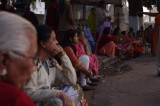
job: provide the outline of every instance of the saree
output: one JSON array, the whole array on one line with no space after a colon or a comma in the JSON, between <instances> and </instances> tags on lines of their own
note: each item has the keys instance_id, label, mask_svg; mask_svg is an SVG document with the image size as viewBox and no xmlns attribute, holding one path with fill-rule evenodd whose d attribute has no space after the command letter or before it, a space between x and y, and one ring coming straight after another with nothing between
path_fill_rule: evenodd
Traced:
<instances>
[{"instance_id":1,"label":"saree","mask_svg":"<svg viewBox=\"0 0 160 106\"><path fill-rule=\"evenodd\" d=\"M116 44L112 41L110 41L110 42L104 45L98 52L100 55L106 55L112 58L114 58L115 54L115 50Z\"/></svg>"},{"instance_id":2,"label":"saree","mask_svg":"<svg viewBox=\"0 0 160 106\"><path fill-rule=\"evenodd\" d=\"M94 74L98 75L98 68L99 64L98 66L99 62L98 64L98 59L95 54L90 54L88 55L90 60L89 67L93 72ZM79 43L80 44L74 44L74 45L76 49L76 55L78 58L83 55L87 53L86 52L84 48L83 44Z\"/></svg>"},{"instance_id":3,"label":"saree","mask_svg":"<svg viewBox=\"0 0 160 106\"><path fill-rule=\"evenodd\" d=\"M114 42L114 38L110 35L102 34L102 35L99 40L97 46L97 53L101 55L106 55L113 58L115 55L115 50L116 44Z\"/></svg>"},{"instance_id":4,"label":"saree","mask_svg":"<svg viewBox=\"0 0 160 106\"><path fill-rule=\"evenodd\" d=\"M65 86L58 88L61 90L64 92L65 92L65 93L73 102L73 106L86 106L88 105L83 105L83 103L88 104L88 102L83 98L84 96L84 94L80 86L78 85L75 85L71 86ZM50 99L45 102L39 104L39 106L63 106L63 101L59 98L54 98Z\"/></svg>"}]
</instances>

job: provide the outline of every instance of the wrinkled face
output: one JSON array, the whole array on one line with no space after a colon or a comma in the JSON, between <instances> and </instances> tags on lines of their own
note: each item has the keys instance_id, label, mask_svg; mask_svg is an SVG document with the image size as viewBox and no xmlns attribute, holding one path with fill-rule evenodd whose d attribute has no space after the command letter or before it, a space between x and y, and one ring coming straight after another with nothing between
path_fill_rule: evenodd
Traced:
<instances>
[{"instance_id":1,"label":"wrinkled face","mask_svg":"<svg viewBox=\"0 0 160 106\"><path fill-rule=\"evenodd\" d=\"M58 42L56 38L55 32L53 31L52 31L50 39L42 46L45 46L45 48L44 48L46 52L50 54L53 47L54 48L56 45L57 47Z\"/></svg>"},{"instance_id":2,"label":"wrinkled face","mask_svg":"<svg viewBox=\"0 0 160 106\"><path fill-rule=\"evenodd\" d=\"M28 34L27 38L28 38L30 42L30 46L27 51L23 54L19 54L15 52L15 54L13 51L13 54L18 56L17 58L13 57L6 53L0 53L0 67L1 69L5 69L7 70L7 74L4 76L3 77L3 81L11 84L18 87L18 88L22 89L26 84L35 68L35 65L33 61L33 57L34 57L37 51L37 41L36 34L35 32L26 30L27 34Z\"/></svg>"}]
</instances>

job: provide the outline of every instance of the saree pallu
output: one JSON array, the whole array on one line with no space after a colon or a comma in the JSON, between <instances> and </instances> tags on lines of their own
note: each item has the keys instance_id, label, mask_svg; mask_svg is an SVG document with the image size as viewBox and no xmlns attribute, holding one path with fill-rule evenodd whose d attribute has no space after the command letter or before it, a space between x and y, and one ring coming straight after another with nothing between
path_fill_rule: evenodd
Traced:
<instances>
[{"instance_id":1,"label":"saree pallu","mask_svg":"<svg viewBox=\"0 0 160 106\"><path fill-rule=\"evenodd\" d=\"M92 71L94 74L98 75L99 71L98 72L99 62L97 56L94 54L90 54L89 57L90 60L89 67Z\"/></svg>"},{"instance_id":2,"label":"saree pallu","mask_svg":"<svg viewBox=\"0 0 160 106\"><path fill-rule=\"evenodd\" d=\"M126 58L127 59L135 57L134 56L134 48L132 44L128 43L124 44L121 44L116 46L117 52L118 52L118 56L121 58Z\"/></svg>"},{"instance_id":3,"label":"saree pallu","mask_svg":"<svg viewBox=\"0 0 160 106\"><path fill-rule=\"evenodd\" d=\"M100 55L106 55L110 57L114 58L115 54L115 50L116 44L112 41L110 41L110 42L104 45L98 52Z\"/></svg>"}]
</instances>

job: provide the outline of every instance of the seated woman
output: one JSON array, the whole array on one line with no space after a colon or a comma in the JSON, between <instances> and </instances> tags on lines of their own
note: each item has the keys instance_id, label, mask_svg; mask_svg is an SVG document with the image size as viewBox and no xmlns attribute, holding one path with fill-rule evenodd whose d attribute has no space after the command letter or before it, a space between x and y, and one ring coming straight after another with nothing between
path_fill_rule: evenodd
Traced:
<instances>
[{"instance_id":1,"label":"seated woman","mask_svg":"<svg viewBox=\"0 0 160 106\"><path fill-rule=\"evenodd\" d=\"M135 55L139 55L140 52L144 50L142 50L143 48L141 44L136 37L131 37L130 35L126 35L125 31L122 31L121 35L117 36L117 39L119 36L119 42L121 42L117 47L118 49L123 51L123 53L121 53L121 58L125 59L123 58L127 59L132 58L137 56Z\"/></svg>"},{"instance_id":2,"label":"seated woman","mask_svg":"<svg viewBox=\"0 0 160 106\"><path fill-rule=\"evenodd\" d=\"M24 86L27 82L35 68L35 63L34 65L33 57L35 56L37 49L37 44L36 31L32 24L30 23L24 19L16 15L10 13L4 12L0 12L0 26L1 24L0 33L0 106L36 106L26 95L26 94L22 91Z\"/></svg>"},{"instance_id":3,"label":"seated woman","mask_svg":"<svg viewBox=\"0 0 160 106\"><path fill-rule=\"evenodd\" d=\"M62 44L64 49L66 53L69 57L75 69L80 72L80 85L82 86L83 90L94 90L94 87L92 87L88 85L87 84L87 80L88 82L89 84L90 82L89 78L86 79L86 76L91 77L92 75L92 71L89 70L89 65L90 59L89 61L89 56L85 55L83 55L79 57L76 56L77 51L74 45L74 43L78 41L77 31L73 29L71 29L66 32L66 37L63 42L63 44Z\"/></svg>"},{"instance_id":4,"label":"seated woman","mask_svg":"<svg viewBox=\"0 0 160 106\"><path fill-rule=\"evenodd\" d=\"M127 41L130 42L131 46L133 49L133 57L137 57L143 54L144 52L144 46L143 48L144 43L143 40L138 38L137 35L133 37L129 35L128 34Z\"/></svg>"},{"instance_id":5,"label":"seated woman","mask_svg":"<svg viewBox=\"0 0 160 106\"><path fill-rule=\"evenodd\" d=\"M75 46L77 53L76 51L76 55L78 58L83 55L88 55L90 60L89 67L92 71L94 75L96 75L97 77L98 73L98 69L99 65L98 60L95 54L91 54L87 52L87 47L86 49L87 45L86 46L87 39L85 37L83 30L82 30L78 28L77 30L77 34L79 39L78 40L74 42L74 46Z\"/></svg>"},{"instance_id":6,"label":"seated woman","mask_svg":"<svg viewBox=\"0 0 160 106\"><path fill-rule=\"evenodd\" d=\"M115 57L115 50L116 44L114 43L114 39L113 38L110 34L110 29L111 28L108 27L104 28L104 29L103 33L98 42L97 47L97 53L101 55L105 55L110 57L113 58Z\"/></svg>"},{"instance_id":7,"label":"seated woman","mask_svg":"<svg viewBox=\"0 0 160 106\"><path fill-rule=\"evenodd\" d=\"M37 56L36 58L38 62L37 65L37 70L32 74L31 79L28 83L25 88L26 93L31 97L33 101L40 104L40 105L51 106L79 106L83 100L83 93L78 85L75 85L77 80L76 72L70 61L68 57L60 45L58 45L58 41L56 40L56 36L52 28L42 25L37 27L38 37L38 51ZM62 66L59 65L57 61L52 57L56 55L58 55L61 60Z\"/></svg>"}]
</instances>

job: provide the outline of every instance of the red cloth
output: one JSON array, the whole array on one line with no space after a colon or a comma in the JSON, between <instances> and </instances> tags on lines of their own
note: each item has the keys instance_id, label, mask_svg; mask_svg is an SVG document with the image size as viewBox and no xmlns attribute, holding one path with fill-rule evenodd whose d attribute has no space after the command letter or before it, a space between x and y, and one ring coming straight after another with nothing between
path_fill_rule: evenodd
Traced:
<instances>
[{"instance_id":1,"label":"red cloth","mask_svg":"<svg viewBox=\"0 0 160 106\"><path fill-rule=\"evenodd\" d=\"M37 106L30 100L32 99L30 99L19 89L11 85L3 83L0 83L0 106Z\"/></svg>"},{"instance_id":2,"label":"red cloth","mask_svg":"<svg viewBox=\"0 0 160 106\"><path fill-rule=\"evenodd\" d=\"M111 41L114 41L114 38L111 36L105 35L103 34L100 38L97 45L97 51L98 51L105 45Z\"/></svg>"}]
</instances>

